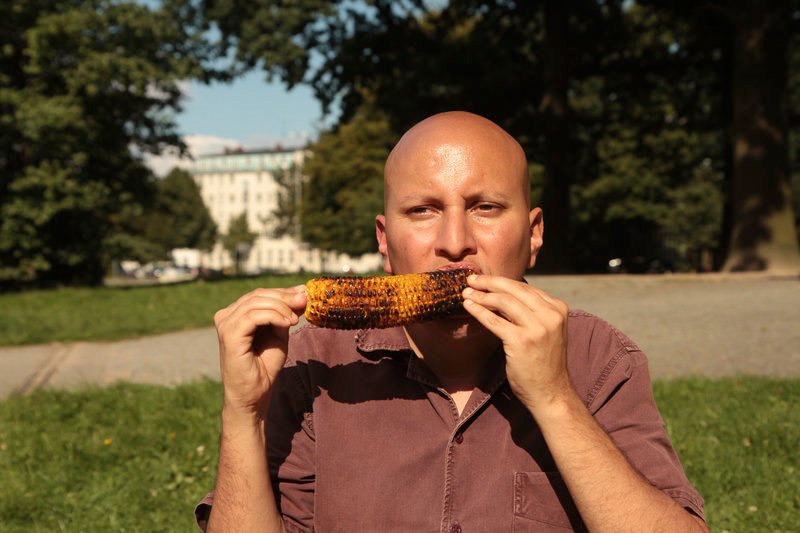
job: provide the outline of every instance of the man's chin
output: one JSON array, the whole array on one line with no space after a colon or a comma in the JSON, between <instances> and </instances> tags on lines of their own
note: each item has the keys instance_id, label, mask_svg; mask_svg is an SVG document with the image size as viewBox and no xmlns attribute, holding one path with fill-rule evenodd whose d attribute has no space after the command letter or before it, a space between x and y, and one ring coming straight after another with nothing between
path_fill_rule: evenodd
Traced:
<instances>
[{"instance_id":1,"label":"man's chin","mask_svg":"<svg viewBox=\"0 0 800 533\"><path fill-rule=\"evenodd\" d=\"M465 310L459 310L437 321L443 327L454 332L458 331L461 335L465 335L476 328L480 326L479 322Z\"/></svg>"}]
</instances>

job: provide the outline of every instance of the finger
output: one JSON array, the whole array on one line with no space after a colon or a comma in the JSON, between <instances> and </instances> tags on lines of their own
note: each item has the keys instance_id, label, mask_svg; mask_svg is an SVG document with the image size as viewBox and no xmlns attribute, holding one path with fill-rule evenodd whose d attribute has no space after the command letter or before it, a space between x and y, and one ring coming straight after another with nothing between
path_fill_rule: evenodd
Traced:
<instances>
[{"instance_id":1,"label":"finger","mask_svg":"<svg viewBox=\"0 0 800 533\"><path fill-rule=\"evenodd\" d=\"M305 296L306 292L305 285L298 285L293 287L283 288L258 288L246 293L229 306L234 308L243 304L243 303L256 297L276 298L285 301L288 305L297 307L298 303L302 301L302 305L305 305Z\"/></svg>"},{"instance_id":2,"label":"finger","mask_svg":"<svg viewBox=\"0 0 800 533\"><path fill-rule=\"evenodd\" d=\"M299 321L297 317L289 317L275 309L269 308L254 308L242 314L234 321L229 322L229 327L225 328L223 335L227 336L232 339L242 339L253 336L258 328L263 327L271 327L283 330L287 330Z\"/></svg>"},{"instance_id":3,"label":"finger","mask_svg":"<svg viewBox=\"0 0 800 533\"><path fill-rule=\"evenodd\" d=\"M474 288L487 292L517 293L522 290L527 290L532 287L525 283L500 276L473 274L467 278L469 285Z\"/></svg>"},{"instance_id":4,"label":"finger","mask_svg":"<svg viewBox=\"0 0 800 533\"><path fill-rule=\"evenodd\" d=\"M534 317L535 310L527 305L513 294L480 291L470 288L466 288L463 293L465 298L475 302L492 311L500 314L512 323L523 326L528 324L537 319Z\"/></svg>"},{"instance_id":5,"label":"finger","mask_svg":"<svg viewBox=\"0 0 800 533\"><path fill-rule=\"evenodd\" d=\"M307 299L304 292L296 292L291 289L257 289L242 297L237 302L236 307L232 312L234 315L239 310L244 311L252 305L263 305L265 301L274 302L278 302L283 307L289 309L288 316L293 312L302 313L305 307Z\"/></svg>"},{"instance_id":6,"label":"finger","mask_svg":"<svg viewBox=\"0 0 800 533\"><path fill-rule=\"evenodd\" d=\"M465 310L483 325L488 330L499 338L504 339L508 337L511 333L511 329L515 327L506 319L480 304L470 299L465 299L463 305Z\"/></svg>"},{"instance_id":7,"label":"finger","mask_svg":"<svg viewBox=\"0 0 800 533\"><path fill-rule=\"evenodd\" d=\"M528 298L536 298L543 302L560 309L564 303L560 300L550 295L543 290L524 282L498 276L484 275L471 275L467 281L471 287L488 292L507 293L517 295L529 295L526 299L529 303L533 304L533 300Z\"/></svg>"},{"instance_id":8,"label":"finger","mask_svg":"<svg viewBox=\"0 0 800 533\"><path fill-rule=\"evenodd\" d=\"M228 329L228 324L240 324L247 314L254 311L271 311L280 315L288 322L293 325L299 321L297 314L283 300L270 297L260 297L254 295L244 301L231 312L221 318L217 325L221 329Z\"/></svg>"}]
</instances>

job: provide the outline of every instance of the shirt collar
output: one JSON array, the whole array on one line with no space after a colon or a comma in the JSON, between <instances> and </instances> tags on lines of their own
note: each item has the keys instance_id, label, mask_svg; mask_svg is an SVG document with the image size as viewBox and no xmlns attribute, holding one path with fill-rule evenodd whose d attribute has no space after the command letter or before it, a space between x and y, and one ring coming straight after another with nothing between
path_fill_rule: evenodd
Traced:
<instances>
[{"instance_id":1,"label":"shirt collar","mask_svg":"<svg viewBox=\"0 0 800 533\"><path fill-rule=\"evenodd\" d=\"M393 352L399 354L404 354L408 356L407 377L434 387L438 386L438 380L423 362L414 356L407 337L402 327L382 329L368 329L358 330L355 335L357 349L368 358L375 352ZM498 353L491 360L482 381L487 393L492 394L505 380L505 362L502 353Z\"/></svg>"},{"instance_id":2,"label":"shirt collar","mask_svg":"<svg viewBox=\"0 0 800 533\"><path fill-rule=\"evenodd\" d=\"M371 352L382 351L398 352L402 351L411 350L410 345L402 327L395 327L384 329L368 329L358 330L355 335L357 349L364 354Z\"/></svg>"}]
</instances>

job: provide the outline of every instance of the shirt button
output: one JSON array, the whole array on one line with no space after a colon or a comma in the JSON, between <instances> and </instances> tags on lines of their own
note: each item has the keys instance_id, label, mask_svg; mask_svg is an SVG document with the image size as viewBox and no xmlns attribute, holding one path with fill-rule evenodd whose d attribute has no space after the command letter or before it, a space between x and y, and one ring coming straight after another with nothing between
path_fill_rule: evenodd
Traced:
<instances>
[{"instance_id":1,"label":"shirt button","mask_svg":"<svg viewBox=\"0 0 800 533\"><path fill-rule=\"evenodd\" d=\"M455 522L451 525L450 529L450 533L462 533L462 529L459 523Z\"/></svg>"},{"instance_id":2,"label":"shirt button","mask_svg":"<svg viewBox=\"0 0 800 533\"><path fill-rule=\"evenodd\" d=\"M454 439L456 443L461 444L463 441L463 436L462 432L457 432L454 438ZM454 524L454 526L457 526L459 524Z\"/></svg>"}]
</instances>

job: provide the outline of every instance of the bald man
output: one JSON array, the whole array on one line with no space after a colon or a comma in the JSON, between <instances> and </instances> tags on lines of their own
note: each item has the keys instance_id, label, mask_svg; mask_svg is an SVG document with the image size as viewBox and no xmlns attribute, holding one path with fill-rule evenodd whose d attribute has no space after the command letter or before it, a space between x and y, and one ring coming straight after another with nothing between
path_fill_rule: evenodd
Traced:
<instances>
[{"instance_id":1,"label":"bald man","mask_svg":"<svg viewBox=\"0 0 800 533\"><path fill-rule=\"evenodd\" d=\"M209 531L415 531L466 532L591 530L596 531L706 531L701 497L689 483L670 444L652 396L645 355L627 337L594 315L569 309L567 304L522 280L543 245L543 211L530 206L526 157L518 143L497 125L472 113L454 112L431 116L408 131L391 152L385 167L385 211L376 217L377 242L387 273L396 274L462 268L475 270L465 294L464 312L439 320L385 330L339 331L306 325L289 335L307 303L302 287L255 290L216 314L224 392L219 468L215 491L197 508L198 523Z\"/></svg>"}]
</instances>

